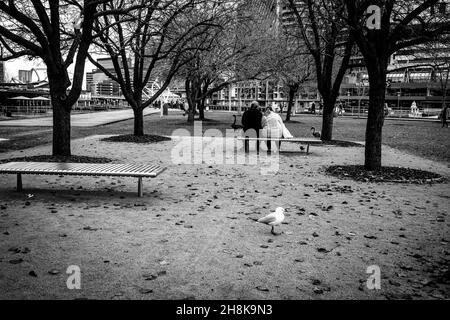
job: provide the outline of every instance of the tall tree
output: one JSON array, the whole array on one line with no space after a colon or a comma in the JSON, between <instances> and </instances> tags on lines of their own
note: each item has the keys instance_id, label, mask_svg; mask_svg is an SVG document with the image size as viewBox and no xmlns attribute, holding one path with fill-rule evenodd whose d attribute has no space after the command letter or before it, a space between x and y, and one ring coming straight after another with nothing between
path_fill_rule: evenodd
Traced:
<instances>
[{"instance_id":1,"label":"tall tree","mask_svg":"<svg viewBox=\"0 0 450 320\"><path fill-rule=\"evenodd\" d=\"M293 32L299 34L313 58L316 70L317 86L323 100L323 107L322 134L321 139L325 141L332 140L334 109L336 101L339 95L341 83L348 67L354 44L353 39L348 31L343 15L345 8L343 0L322 0L318 1L310 0L286 0L289 8L294 13L296 26L292 31L292 24L286 24L287 32Z\"/></svg>"},{"instance_id":2,"label":"tall tree","mask_svg":"<svg viewBox=\"0 0 450 320\"><path fill-rule=\"evenodd\" d=\"M53 156L67 156L71 155L70 140L70 115L72 106L78 99L81 92L84 73L85 62L89 47L94 36L93 27L95 19L104 13L98 11L98 6L103 0L87 0L83 1L69 0L50 0L46 1L30 0L2 0L0 4L0 42L8 53L1 59L6 60L18 58L23 56L38 57L44 62L47 68L53 114ZM69 74L68 68L75 62L72 80Z\"/></svg>"},{"instance_id":3,"label":"tall tree","mask_svg":"<svg viewBox=\"0 0 450 320\"><path fill-rule=\"evenodd\" d=\"M450 32L450 21L447 13L433 9L439 0L345 0L348 25L362 55L369 75L369 109L366 129L365 158L365 169L370 170L381 170L382 129L384 121L384 108L387 70L391 55L401 49L438 40L444 34Z\"/></svg>"},{"instance_id":4,"label":"tall tree","mask_svg":"<svg viewBox=\"0 0 450 320\"><path fill-rule=\"evenodd\" d=\"M143 110L150 105L166 90L175 74L182 66L190 61L190 52L201 50L206 44L200 40L195 47L191 46L193 39L199 38L210 29L218 27L212 22L222 1L216 0L149 0L127 1L109 0L103 4L103 10L115 11L124 9L137 4L139 8L132 11L134 18L128 21L121 19L120 15L104 16L97 21L96 29L100 35L95 44L100 49L99 53L109 54L115 70L108 69L99 63L89 54L89 59L98 68L120 85L123 95L134 111L134 135L139 136L144 135L143 117ZM162 79L162 84L156 92L151 93L146 86L157 78Z\"/></svg>"},{"instance_id":5,"label":"tall tree","mask_svg":"<svg viewBox=\"0 0 450 320\"><path fill-rule=\"evenodd\" d=\"M313 67L314 63L311 56L305 47L303 42L297 37L293 37L284 32L280 34L276 43L277 52L276 67L278 79L283 86L288 98L288 103L286 113L286 121L290 121L295 97L303 84L313 79Z\"/></svg>"}]
</instances>

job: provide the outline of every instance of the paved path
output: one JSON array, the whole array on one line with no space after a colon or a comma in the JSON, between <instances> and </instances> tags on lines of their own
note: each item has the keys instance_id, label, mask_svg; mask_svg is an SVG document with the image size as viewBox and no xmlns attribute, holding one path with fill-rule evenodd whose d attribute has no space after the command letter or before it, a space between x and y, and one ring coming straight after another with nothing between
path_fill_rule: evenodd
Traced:
<instances>
[{"instance_id":1,"label":"paved path","mask_svg":"<svg viewBox=\"0 0 450 320\"><path fill-rule=\"evenodd\" d=\"M74 127L92 127L111 123L131 119L134 117L132 109L124 109L126 110L108 111L80 114L71 114L71 125ZM52 117L44 117L42 118L37 118L14 120L0 121L0 126L25 126L46 127L50 127L53 125L53 121ZM144 111L144 115L159 113L160 109L146 108Z\"/></svg>"}]
</instances>

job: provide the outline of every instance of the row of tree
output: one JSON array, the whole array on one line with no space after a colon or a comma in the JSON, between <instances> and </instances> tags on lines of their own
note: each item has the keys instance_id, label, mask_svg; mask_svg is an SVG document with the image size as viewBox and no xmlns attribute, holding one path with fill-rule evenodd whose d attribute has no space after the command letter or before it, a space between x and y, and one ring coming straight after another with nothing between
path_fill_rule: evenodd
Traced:
<instances>
[{"instance_id":1,"label":"row of tree","mask_svg":"<svg viewBox=\"0 0 450 320\"><path fill-rule=\"evenodd\" d=\"M39 58L46 64L53 111L53 155L69 156L71 152L70 143L70 117L71 109L80 96L85 69L85 63L88 58L94 65L119 84L127 101L134 111L135 121L134 134L139 136L144 134L143 121L143 110L154 102L167 87L175 74L184 72L188 80L191 76L193 68L205 53L217 48L216 44L225 34L227 25L242 1L222 0L45 0L1 0L0 5L0 44L8 54L1 56L1 60L8 60L26 56L31 59ZM146 91L148 83L157 78L163 80L163 84L156 93L150 94ZM98 63L95 55L109 55L113 65L113 70Z\"/></svg>"}]
</instances>

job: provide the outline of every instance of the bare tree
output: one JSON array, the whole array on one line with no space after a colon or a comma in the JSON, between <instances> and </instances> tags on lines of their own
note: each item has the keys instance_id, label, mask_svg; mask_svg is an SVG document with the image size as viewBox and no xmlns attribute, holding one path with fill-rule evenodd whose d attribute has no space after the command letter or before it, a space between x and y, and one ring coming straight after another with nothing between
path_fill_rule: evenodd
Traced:
<instances>
[{"instance_id":1,"label":"bare tree","mask_svg":"<svg viewBox=\"0 0 450 320\"><path fill-rule=\"evenodd\" d=\"M382 130L384 119L384 108L387 70L391 55L401 49L412 46L434 41L450 30L450 21L445 13L431 12L433 6L437 4L439 0L370 0L345 0L347 17L350 30L363 56L369 77L369 110L366 131L365 158L365 169L370 170L381 170Z\"/></svg>"},{"instance_id":2,"label":"bare tree","mask_svg":"<svg viewBox=\"0 0 450 320\"><path fill-rule=\"evenodd\" d=\"M128 21L121 19L121 15L104 16L99 19L95 29L101 35L95 43L100 53L109 54L115 70L108 69L99 63L90 55L88 56L91 62L112 79L120 85L123 95L134 111L134 135L139 136L144 135L143 120L143 110L154 102L168 87L173 77L182 66L191 60L190 52L200 51L206 45L201 36L210 29L219 27L214 24L214 17L222 1L216 0L154 0L122 1L110 0L103 4L103 10L122 10L130 6L138 4L138 8L132 11L133 19ZM156 77L162 79L162 84L156 92L150 92L147 87L150 81L154 81ZM195 46L191 46L194 39L200 39Z\"/></svg>"},{"instance_id":3,"label":"bare tree","mask_svg":"<svg viewBox=\"0 0 450 320\"><path fill-rule=\"evenodd\" d=\"M0 1L0 43L8 54L1 59L8 60L24 56L41 58L47 67L53 113L53 156L67 156L71 155L70 140L70 115L72 106L78 99L81 91L84 74L85 62L89 47L94 36L93 27L95 19L104 13L98 11L98 6L103 0L88 0L82 1L70 0L50 0L46 1L30 0L11 0L7 1ZM75 62L72 79L70 79L68 68Z\"/></svg>"},{"instance_id":4,"label":"bare tree","mask_svg":"<svg viewBox=\"0 0 450 320\"><path fill-rule=\"evenodd\" d=\"M286 0L288 6L293 12L295 16L296 28L290 31L291 25L287 25L287 32L292 32L303 40L314 61L316 72L318 90L322 96L324 107L323 111L322 132L321 139L325 141L332 139L334 111L335 104L340 92L340 87L347 68L348 68L354 42L342 17L345 9L343 0L322 0L318 1L310 0Z\"/></svg>"}]
</instances>

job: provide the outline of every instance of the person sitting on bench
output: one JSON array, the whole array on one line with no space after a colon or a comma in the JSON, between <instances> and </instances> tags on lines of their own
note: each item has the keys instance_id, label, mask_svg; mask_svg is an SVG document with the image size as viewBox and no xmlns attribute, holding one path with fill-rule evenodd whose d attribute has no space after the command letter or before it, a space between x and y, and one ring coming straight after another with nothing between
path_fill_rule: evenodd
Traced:
<instances>
[{"instance_id":1,"label":"person sitting on bench","mask_svg":"<svg viewBox=\"0 0 450 320\"><path fill-rule=\"evenodd\" d=\"M261 128L261 123L263 115L260 109L259 105L257 101L253 101L251 104L250 109L245 111L242 117L242 122L244 133L249 129L253 129L256 133L256 137L259 138L259 133ZM258 140L256 144L257 148L257 153L259 153L259 142ZM245 145L246 150L247 152L248 144L248 140Z\"/></svg>"},{"instance_id":2,"label":"person sitting on bench","mask_svg":"<svg viewBox=\"0 0 450 320\"><path fill-rule=\"evenodd\" d=\"M274 112L272 107L267 107L263 116L261 125L262 127L262 135L268 138L267 143L268 152L272 151L271 150L271 143L270 138L278 139L283 138L293 138L293 135L289 131L284 124L282 119L280 115ZM281 141L280 140L278 145L279 149L281 145Z\"/></svg>"}]
</instances>

